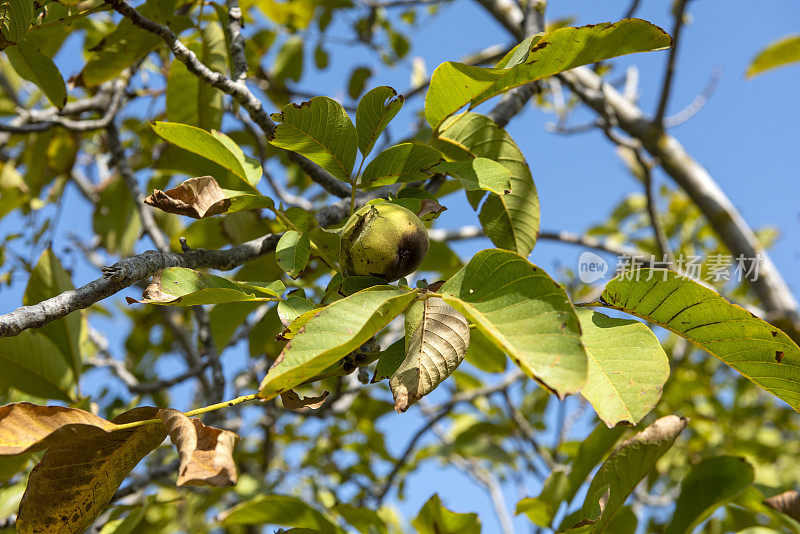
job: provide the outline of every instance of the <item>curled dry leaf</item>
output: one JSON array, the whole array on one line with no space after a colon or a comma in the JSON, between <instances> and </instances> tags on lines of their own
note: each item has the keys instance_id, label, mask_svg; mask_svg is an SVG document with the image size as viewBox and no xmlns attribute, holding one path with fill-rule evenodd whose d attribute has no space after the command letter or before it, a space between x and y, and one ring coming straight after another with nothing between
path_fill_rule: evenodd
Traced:
<instances>
[{"instance_id":1,"label":"curled dry leaf","mask_svg":"<svg viewBox=\"0 0 800 534\"><path fill-rule=\"evenodd\" d=\"M165 191L155 189L152 194L145 199L145 203L166 212L186 216L197 219L225 213L229 209L231 202L226 196L224 192L215 179L209 175L186 180L176 187Z\"/></svg>"},{"instance_id":2,"label":"curled dry leaf","mask_svg":"<svg viewBox=\"0 0 800 534\"><path fill-rule=\"evenodd\" d=\"M114 424L89 412L80 409L55 406L41 406L25 402L9 404L0 407L0 456L14 455L42 450L51 446L99 435L110 431Z\"/></svg>"},{"instance_id":3,"label":"curled dry leaf","mask_svg":"<svg viewBox=\"0 0 800 534\"><path fill-rule=\"evenodd\" d=\"M163 421L172 442L178 450L180 458L179 476L177 482L177 486L210 486L221 487L233 485L237 482L237 473L232 454L239 436L232 432L204 425L199 419L191 418L174 409L163 409L158 411L158 416Z\"/></svg>"},{"instance_id":4,"label":"curled dry leaf","mask_svg":"<svg viewBox=\"0 0 800 534\"><path fill-rule=\"evenodd\" d=\"M790 490L766 499L764 504L782 513L787 515L793 519L800 521L800 493L794 490Z\"/></svg>"},{"instance_id":5,"label":"curled dry leaf","mask_svg":"<svg viewBox=\"0 0 800 534\"><path fill-rule=\"evenodd\" d=\"M390 378L390 385L394 398L396 411L403 412L416 401L432 391L454 371L463 360L469 344L470 335L468 321L462 314L439 298L435 297L413 303L406 312L406 344L405 359Z\"/></svg>"},{"instance_id":6,"label":"curled dry leaf","mask_svg":"<svg viewBox=\"0 0 800 534\"><path fill-rule=\"evenodd\" d=\"M310 397L300 397L293 389L280 394L283 405L286 409L293 410L300 410L305 411L311 409L319 409L324 403L330 392L325 391L322 395Z\"/></svg>"},{"instance_id":7,"label":"curled dry leaf","mask_svg":"<svg viewBox=\"0 0 800 534\"><path fill-rule=\"evenodd\" d=\"M79 430L76 434L68 431L58 432L59 442L47 441L48 448L29 476L27 487L20 503L17 525L18 532L25 533L71 534L82 532L92 524L106 507L126 476L138 464L141 459L162 443L166 435L164 425L150 424L129 429L106 432L92 429L87 437L79 425L67 424L60 428ZM152 419L156 413L156 408L142 407L125 412L110 422L102 420L109 425Z\"/></svg>"},{"instance_id":8,"label":"curled dry leaf","mask_svg":"<svg viewBox=\"0 0 800 534\"><path fill-rule=\"evenodd\" d=\"M435 219L443 212L448 209L434 200L428 199L422 199L420 209L416 214L419 219L426 221Z\"/></svg>"}]
</instances>

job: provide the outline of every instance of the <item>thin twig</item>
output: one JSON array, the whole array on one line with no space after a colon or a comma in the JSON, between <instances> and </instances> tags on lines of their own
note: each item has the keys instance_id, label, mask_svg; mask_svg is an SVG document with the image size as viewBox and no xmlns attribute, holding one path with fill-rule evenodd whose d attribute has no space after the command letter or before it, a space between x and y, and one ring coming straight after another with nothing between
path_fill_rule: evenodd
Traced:
<instances>
[{"instance_id":1,"label":"thin twig","mask_svg":"<svg viewBox=\"0 0 800 534\"><path fill-rule=\"evenodd\" d=\"M655 125L663 128L665 115L670 96L672 90L676 58L679 46L682 30L685 24L685 17L684 15L688 0L678 0L674 8L675 12L675 19L672 34L673 41L669 53L663 81L661 94L659 100L657 110L653 122Z\"/></svg>"}]
</instances>

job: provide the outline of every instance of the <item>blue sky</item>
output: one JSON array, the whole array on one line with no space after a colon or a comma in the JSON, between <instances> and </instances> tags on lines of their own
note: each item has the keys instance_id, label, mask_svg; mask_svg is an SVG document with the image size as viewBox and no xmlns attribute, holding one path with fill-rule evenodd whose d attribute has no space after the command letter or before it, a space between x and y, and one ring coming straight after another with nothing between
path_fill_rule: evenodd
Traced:
<instances>
[{"instance_id":1,"label":"blue sky","mask_svg":"<svg viewBox=\"0 0 800 534\"><path fill-rule=\"evenodd\" d=\"M774 226L781 234L770 255L796 295L800 295L800 174L797 164L800 109L795 100L800 82L800 65L772 71L747 82L743 76L748 63L763 46L777 38L798 31L800 4L794 0L774 0L755 4L739 0L722 3L706 1L690 2L691 25L685 27L669 114L679 111L703 90L713 69L721 68L722 76L715 92L700 114L672 131L695 159L705 166L753 227ZM546 131L545 126L554 116L530 106L507 127L531 166L541 200L542 229L579 232L605 218L613 205L640 186L629 175L605 138L598 131L565 138ZM466 54L497 43L509 44L507 34L473 2L456 0L412 34L411 56L423 57L429 73L442 61L456 60ZM399 507L410 518L435 490L453 510L479 512L487 533L499 531L488 497L454 469L431 463L408 481L408 501ZM331 67L319 73L308 60L301 90L341 98L352 66L364 64L375 67L369 86L390 85L401 91L409 86L409 64L387 70L374 55L331 44ZM575 14L574 25L619 20L629 2L586 0L550 1L548 20ZM655 108L667 52L628 56L618 61L620 68L632 64L639 66L641 106L650 112ZM56 252L64 250L70 232L86 237L91 234L91 222L86 215L86 203L72 189L55 235ZM535 249L530 260L553 273L559 265L575 268L581 249L542 241ZM399 451L422 420L413 410L386 423L392 451ZM441 228L477 223L477 217L462 199L454 199L438 223ZM645 1L636 15L671 31L670 2ZM410 133L412 113L422 106L419 97L408 102L403 113L391 124L396 139ZM25 281L19 280L13 287L0 289L0 313L20 306ZM72 43L57 58L65 78L75 74L81 65ZM76 286L98 277L97 270L77 258L67 265L73 269ZM125 322L105 319L95 322L117 348L122 338L112 332ZM457 250L465 257L488 245L484 239L457 244ZM0 222L0 236L19 230L21 219L12 216ZM85 389L92 390L104 376L93 372L82 381ZM234 368L245 363L241 349L225 357ZM349 37L349 31L339 19L329 33ZM108 299L107 306L120 305L124 294L135 296L134 290ZM511 508L518 498L514 488L505 488ZM574 124L591 115L576 112ZM669 183L669 178L658 173L659 183ZM523 529L527 522L518 520L517 527ZM527 489L534 495L535 485Z\"/></svg>"}]
</instances>

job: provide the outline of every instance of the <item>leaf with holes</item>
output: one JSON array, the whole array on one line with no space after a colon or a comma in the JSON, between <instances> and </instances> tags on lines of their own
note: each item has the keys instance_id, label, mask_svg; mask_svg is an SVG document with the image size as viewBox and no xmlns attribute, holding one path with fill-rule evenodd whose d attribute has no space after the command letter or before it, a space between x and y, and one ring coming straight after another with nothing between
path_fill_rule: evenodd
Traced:
<instances>
[{"instance_id":1,"label":"leaf with holes","mask_svg":"<svg viewBox=\"0 0 800 534\"><path fill-rule=\"evenodd\" d=\"M162 424L150 424L130 429L105 432L56 444L51 444L29 476L27 487L20 503L17 527L20 532L46 532L56 534L82 532L91 525L105 508L122 482L139 461L161 443L167 434ZM151 419L156 415L156 408L142 407L126 412L111 421L116 424Z\"/></svg>"},{"instance_id":2,"label":"leaf with holes","mask_svg":"<svg viewBox=\"0 0 800 534\"><path fill-rule=\"evenodd\" d=\"M158 272L144 291L142 300L136 300L129 297L126 299L129 304L136 303L181 306L190 306L202 304L221 304L235 302L278 301L286 286L279 280L268 284L239 282L181 267L171 267Z\"/></svg>"},{"instance_id":3,"label":"leaf with holes","mask_svg":"<svg viewBox=\"0 0 800 534\"><path fill-rule=\"evenodd\" d=\"M443 285L440 290L444 300L466 316L472 322L500 349L509 355L514 362L530 376L546 386L561 397L579 392L585 383L587 371L587 357L580 339L579 322L564 288L550 278L545 272L514 252L490 248L477 253L466 266Z\"/></svg>"},{"instance_id":4,"label":"leaf with holes","mask_svg":"<svg viewBox=\"0 0 800 534\"><path fill-rule=\"evenodd\" d=\"M335 177L344 181L350 180L356 158L358 139L356 129L343 107L331 98L320 96L299 104L289 104L283 107L282 112L271 115L273 119L280 122L268 140L274 146L297 152L322 167Z\"/></svg>"},{"instance_id":5,"label":"leaf with holes","mask_svg":"<svg viewBox=\"0 0 800 534\"><path fill-rule=\"evenodd\" d=\"M437 150L427 146L414 143L403 143L391 147L379 153L365 168L361 178L363 186L367 189L392 184L398 182L410 182L430 178L430 173L426 172L441 161L441 156Z\"/></svg>"},{"instance_id":6,"label":"leaf with holes","mask_svg":"<svg viewBox=\"0 0 800 534\"><path fill-rule=\"evenodd\" d=\"M377 140L386 128L391 120L395 117L402 107L404 102L404 95L398 95L393 88L386 86L380 86L369 91L360 99L356 112L356 125L358 140L358 147L365 159L372 150Z\"/></svg>"},{"instance_id":7,"label":"leaf with holes","mask_svg":"<svg viewBox=\"0 0 800 534\"><path fill-rule=\"evenodd\" d=\"M487 158L503 165L510 173L510 193L500 195L491 192L479 211L479 218L485 234L497 247L515 251L526 257L533 249L539 235L539 200L530 169L521 151L509 134L488 117L475 113L468 114L450 119L443 124L437 137L431 141L431 145L441 151L449 161L469 161L475 158Z\"/></svg>"},{"instance_id":8,"label":"leaf with holes","mask_svg":"<svg viewBox=\"0 0 800 534\"><path fill-rule=\"evenodd\" d=\"M592 405L600 418L610 427L620 423L636 425L657 403L669 374L669 361L657 337L648 327L639 321L614 318L586 309L576 309L583 333L582 340L587 351L588 361L587 381L581 393Z\"/></svg>"},{"instance_id":9,"label":"leaf with holes","mask_svg":"<svg viewBox=\"0 0 800 534\"><path fill-rule=\"evenodd\" d=\"M405 359L389 380L395 403L396 412L404 412L418 400L432 391L452 373L463 360L469 345L470 334L468 321L463 315L440 298L433 297L413 303L406 312L405 331Z\"/></svg>"},{"instance_id":10,"label":"leaf with holes","mask_svg":"<svg viewBox=\"0 0 800 534\"><path fill-rule=\"evenodd\" d=\"M283 234L277 244L275 251L275 255L278 266L292 278L296 279L307 265L310 258L310 241L308 233L289 230Z\"/></svg>"},{"instance_id":11,"label":"leaf with holes","mask_svg":"<svg viewBox=\"0 0 800 534\"><path fill-rule=\"evenodd\" d=\"M310 379L361 346L404 310L416 298L417 292L385 285L371 287L339 300L318 311L307 312L313 314L286 345L261 383L259 394L261 398L270 399ZM305 318L301 315L295 322Z\"/></svg>"},{"instance_id":12,"label":"leaf with holes","mask_svg":"<svg viewBox=\"0 0 800 534\"><path fill-rule=\"evenodd\" d=\"M659 28L641 19L626 19L615 23L603 23L580 27L566 27L528 38L505 56L495 68L481 68L454 62L444 62L434 71L425 100L425 116L430 126L435 130L446 119L468 103L471 109L490 98L510 89L580 66L628 54L668 48L671 44L671 37Z\"/></svg>"},{"instance_id":13,"label":"leaf with holes","mask_svg":"<svg viewBox=\"0 0 800 534\"><path fill-rule=\"evenodd\" d=\"M690 341L702 349L717 357L757 385L781 399L796 410L800 410L800 349L785 333L740 307L731 303L712 290L674 272L662 269L641 269L622 274L608 283L602 293L600 305L628 313L659 325Z\"/></svg>"}]
</instances>

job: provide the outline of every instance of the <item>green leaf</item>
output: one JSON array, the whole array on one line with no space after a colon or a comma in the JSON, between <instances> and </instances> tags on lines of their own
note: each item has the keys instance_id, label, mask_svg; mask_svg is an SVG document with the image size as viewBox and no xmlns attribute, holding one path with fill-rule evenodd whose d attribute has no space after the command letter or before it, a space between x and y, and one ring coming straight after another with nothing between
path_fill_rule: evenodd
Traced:
<instances>
[{"instance_id":1,"label":"green leaf","mask_svg":"<svg viewBox=\"0 0 800 534\"><path fill-rule=\"evenodd\" d=\"M372 70L368 67L360 66L353 69L348 84L348 95L354 100L358 98L364 90L367 80L373 75Z\"/></svg>"},{"instance_id":2,"label":"green leaf","mask_svg":"<svg viewBox=\"0 0 800 534\"><path fill-rule=\"evenodd\" d=\"M296 279L307 265L310 258L310 241L309 236L306 232L301 233L294 230L289 230L283 234L276 246L275 255L278 266L292 278Z\"/></svg>"},{"instance_id":3,"label":"green leaf","mask_svg":"<svg viewBox=\"0 0 800 534\"><path fill-rule=\"evenodd\" d=\"M798 62L800 61L800 35L791 35L782 38L774 42L759 52L747 69L746 76L750 78L769 70Z\"/></svg>"},{"instance_id":4,"label":"green leaf","mask_svg":"<svg viewBox=\"0 0 800 534\"><path fill-rule=\"evenodd\" d=\"M280 47L271 72L271 77L275 83L282 84L288 79L298 82L302 76L304 61L304 44L301 36L293 35Z\"/></svg>"},{"instance_id":5,"label":"green leaf","mask_svg":"<svg viewBox=\"0 0 800 534\"><path fill-rule=\"evenodd\" d=\"M438 495L434 494L424 505L417 516L412 522L417 534L481 534L481 523L476 513L459 513L453 512L444 507Z\"/></svg>"},{"instance_id":6,"label":"green leaf","mask_svg":"<svg viewBox=\"0 0 800 534\"><path fill-rule=\"evenodd\" d=\"M332 507L335 512L339 514L351 525L359 532L364 532L372 534L387 534L388 530L386 524L377 512L365 507L357 507L343 502Z\"/></svg>"},{"instance_id":7,"label":"green leaf","mask_svg":"<svg viewBox=\"0 0 800 534\"><path fill-rule=\"evenodd\" d=\"M562 497L566 502L571 502L591 472L597 465L611 450L626 430L624 426L609 428L601 422L595 428L589 436L581 442L574 460L572 461L567 478L567 485Z\"/></svg>"},{"instance_id":8,"label":"green leaf","mask_svg":"<svg viewBox=\"0 0 800 534\"><path fill-rule=\"evenodd\" d=\"M479 329L471 329L469 346L465 358L470 363L479 369L486 372L493 373L500 373L505 371L507 363L507 358L505 353L496 347L492 341Z\"/></svg>"},{"instance_id":9,"label":"green leaf","mask_svg":"<svg viewBox=\"0 0 800 534\"><path fill-rule=\"evenodd\" d=\"M295 320L302 315L312 310L316 309L316 305L311 301L300 295L296 294L290 294L287 298L279 302L277 310L279 318L284 325L289 326Z\"/></svg>"},{"instance_id":10,"label":"green leaf","mask_svg":"<svg viewBox=\"0 0 800 534\"><path fill-rule=\"evenodd\" d=\"M657 460L672 446L674 441L686 426L687 420L674 415L670 415L659 419L643 430L622 443L612 455L604 462L591 482L582 508L576 513L565 518L560 530L571 527L590 525L593 532L602 532L624 504L630 494L655 465Z\"/></svg>"},{"instance_id":11,"label":"green leaf","mask_svg":"<svg viewBox=\"0 0 800 534\"><path fill-rule=\"evenodd\" d=\"M428 146L412 143L402 143L383 150L367 165L362 174L361 181L364 188L372 188L392 184L396 182L408 182L427 179L431 176L427 171L441 161L441 156L438 151Z\"/></svg>"},{"instance_id":12,"label":"green leaf","mask_svg":"<svg viewBox=\"0 0 800 534\"><path fill-rule=\"evenodd\" d=\"M566 475L563 469L554 469L543 483L543 487L538 497L522 499L517 503L515 514L518 515L524 513L530 521L537 525L544 527L549 527L559 509L561 502L566 499L563 496L567 490L567 480Z\"/></svg>"},{"instance_id":13,"label":"green leaf","mask_svg":"<svg viewBox=\"0 0 800 534\"><path fill-rule=\"evenodd\" d=\"M83 366L83 357L81 346L85 341L86 333L86 320L81 312L69 314L62 318L51 322L39 328L37 332L50 339L59 350L59 354L71 368L75 377L79 377ZM32 272L23 297L23 304L29 306L74 289L70 276L64 269L52 250L48 248L42 254Z\"/></svg>"},{"instance_id":14,"label":"green leaf","mask_svg":"<svg viewBox=\"0 0 800 534\"><path fill-rule=\"evenodd\" d=\"M299 153L321 166L335 177L349 182L354 167L357 150L357 135L355 127L343 107L336 101L327 97L319 96L301 104L289 104L283 107L282 112L272 115L273 119L280 122L268 140L272 145Z\"/></svg>"},{"instance_id":15,"label":"green leaf","mask_svg":"<svg viewBox=\"0 0 800 534\"><path fill-rule=\"evenodd\" d=\"M216 131L209 132L191 125L166 122L156 122L151 126L155 133L167 141L213 162L225 168L237 176L254 189L258 183L262 174L261 165L255 160L245 155L235 142L224 134Z\"/></svg>"},{"instance_id":16,"label":"green leaf","mask_svg":"<svg viewBox=\"0 0 800 534\"><path fill-rule=\"evenodd\" d=\"M561 397L580 391L586 381L587 365L586 353L581 343L579 322L565 290L542 270L515 253L497 249L489 249L477 253L464 268L440 288L444 300L466 316L522 369L531 377L542 383Z\"/></svg>"},{"instance_id":17,"label":"green leaf","mask_svg":"<svg viewBox=\"0 0 800 534\"><path fill-rule=\"evenodd\" d=\"M402 108L404 101L404 96L397 93L393 88L386 86L379 86L367 92L360 100L356 112L356 126L358 138L358 147L364 157L370 154L377 140L391 121Z\"/></svg>"},{"instance_id":18,"label":"green leaf","mask_svg":"<svg viewBox=\"0 0 800 534\"><path fill-rule=\"evenodd\" d=\"M51 104L60 109L66 104L67 98L66 86L62 76L55 64L50 58L39 52L32 39L27 39L15 46L7 48L5 52L15 71L23 78L33 83L40 88Z\"/></svg>"},{"instance_id":19,"label":"green leaf","mask_svg":"<svg viewBox=\"0 0 800 534\"><path fill-rule=\"evenodd\" d=\"M73 400L73 390L75 386L75 376L66 362L59 347L43 334L37 331L27 330L15 336L0 339L0 360L3 370L0 374L0 387L12 387L26 393L47 399L53 399L69 402Z\"/></svg>"},{"instance_id":20,"label":"green leaf","mask_svg":"<svg viewBox=\"0 0 800 534\"><path fill-rule=\"evenodd\" d=\"M608 283L601 296L601 305L628 313L659 325L690 341L702 349L717 357L757 385L781 399L796 410L800 410L800 349L785 333L740 307L729 302L712 290L674 272L662 269L641 269L622 274Z\"/></svg>"},{"instance_id":21,"label":"green leaf","mask_svg":"<svg viewBox=\"0 0 800 534\"><path fill-rule=\"evenodd\" d=\"M284 495L260 495L250 500L243 502L226 511L221 514L221 522L223 526L244 525L267 525L271 524L292 527L315 529L325 533L337 533L341 531L329 518L301 500L295 497Z\"/></svg>"},{"instance_id":22,"label":"green leaf","mask_svg":"<svg viewBox=\"0 0 800 534\"><path fill-rule=\"evenodd\" d=\"M124 181L120 178L115 178L100 191L99 197L92 220L94 232L101 238L101 244L110 252L115 252L125 255L130 255L136 242L141 234L141 224L134 200Z\"/></svg>"},{"instance_id":23,"label":"green leaf","mask_svg":"<svg viewBox=\"0 0 800 534\"><path fill-rule=\"evenodd\" d=\"M376 383L392 376L405 358L405 338L401 338L389 346L386 350L382 351L377 363L374 374L370 383Z\"/></svg>"},{"instance_id":24,"label":"green leaf","mask_svg":"<svg viewBox=\"0 0 800 534\"><path fill-rule=\"evenodd\" d=\"M720 456L706 459L693 466L681 483L681 491L676 503L671 522L666 530L666 534L681 534L693 531L695 526L704 520L720 506L737 495L754 482L754 467L743 458L731 456Z\"/></svg>"},{"instance_id":25,"label":"green leaf","mask_svg":"<svg viewBox=\"0 0 800 534\"><path fill-rule=\"evenodd\" d=\"M97 45L93 47L85 65L78 77L78 84L87 87L94 87L115 78L124 70L157 48L165 44L161 37L135 26L129 18L123 17L116 28L109 34L102 37ZM148 0L137 7L137 11L145 17L155 22L168 25L172 31L178 34L193 25L187 16L176 16L176 0Z\"/></svg>"},{"instance_id":26,"label":"green leaf","mask_svg":"<svg viewBox=\"0 0 800 534\"><path fill-rule=\"evenodd\" d=\"M431 141L431 145L438 149L451 161L462 161L480 157L490 159L503 165L510 173L511 193L502 195L490 192L479 213L479 218L485 234L497 247L515 251L526 257L532 251L539 234L539 200L529 167L521 151L507 132L486 116L475 113L468 113L462 116L448 120L441 127L438 138Z\"/></svg>"},{"instance_id":27,"label":"green leaf","mask_svg":"<svg viewBox=\"0 0 800 534\"><path fill-rule=\"evenodd\" d=\"M183 62L175 59L171 63L167 80L166 97L166 118L168 122L189 124L208 130L220 128L222 119L223 95L221 91L213 87L189 71ZM227 52L224 33L220 24L208 21L202 28L200 41L187 44L189 49L194 52L200 61L214 71L225 72L227 65Z\"/></svg>"},{"instance_id":28,"label":"green leaf","mask_svg":"<svg viewBox=\"0 0 800 534\"><path fill-rule=\"evenodd\" d=\"M127 298L128 303L137 303L182 306L190 306L202 304L219 304L235 302L277 301L285 290L284 284L280 281L264 284L253 282L248 283L229 280L225 278L180 267L165 268L155 275L150 285L145 289L142 300Z\"/></svg>"},{"instance_id":29,"label":"green leaf","mask_svg":"<svg viewBox=\"0 0 800 534\"><path fill-rule=\"evenodd\" d=\"M405 333L405 359L390 379L390 386L395 402L395 411L404 412L419 399L431 392L453 372L464 359L470 339L469 323L464 316L440 298L434 297L415 302L406 310Z\"/></svg>"},{"instance_id":30,"label":"green leaf","mask_svg":"<svg viewBox=\"0 0 800 534\"><path fill-rule=\"evenodd\" d=\"M621 423L635 425L656 405L669 375L669 360L658 339L648 327L639 321L614 318L586 309L576 309L583 333L582 340L587 351L588 363L587 381L581 393L592 405L600 418L610 427Z\"/></svg>"},{"instance_id":31,"label":"green leaf","mask_svg":"<svg viewBox=\"0 0 800 534\"><path fill-rule=\"evenodd\" d=\"M417 291L407 291L394 286L376 286L361 291L331 304L319 311L285 347L261 383L259 394L260 398L271 399L311 378L362 345L404 310L416 297Z\"/></svg>"},{"instance_id":32,"label":"green leaf","mask_svg":"<svg viewBox=\"0 0 800 534\"><path fill-rule=\"evenodd\" d=\"M478 157L474 159L454 162L443 162L431 169L444 174L448 174L460 181L465 190L471 191L482 190L493 192L499 195L503 195L511 191L510 171L503 165L490 159Z\"/></svg>"},{"instance_id":33,"label":"green leaf","mask_svg":"<svg viewBox=\"0 0 800 534\"><path fill-rule=\"evenodd\" d=\"M471 109L492 97L512 88L580 66L628 54L666 48L671 45L671 37L658 27L639 19L625 19L616 23L604 23L574 28L561 28L524 41L498 64L499 68L480 68L453 62L444 62L434 71L425 101L425 117L434 130L448 117L469 103Z\"/></svg>"},{"instance_id":34,"label":"green leaf","mask_svg":"<svg viewBox=\"0 0 800 534\"><path fill-rule=\"evenodd\" d=\"M25 37L32 22L35 14L34 7L34 2L31 0L0 0L0 50L5 49L8 44L21 42Z\"/></svg>"}]
</instances>

